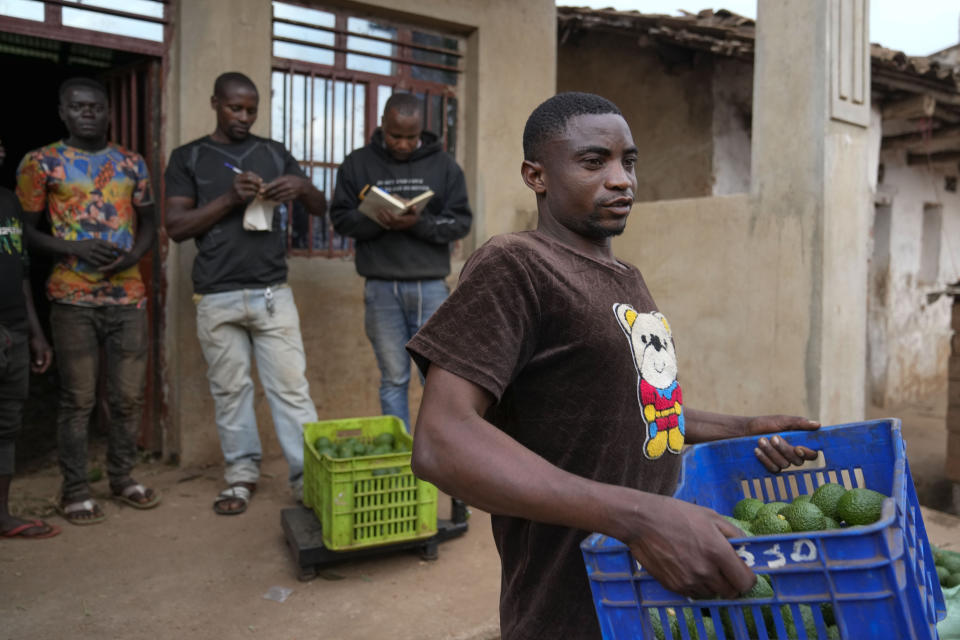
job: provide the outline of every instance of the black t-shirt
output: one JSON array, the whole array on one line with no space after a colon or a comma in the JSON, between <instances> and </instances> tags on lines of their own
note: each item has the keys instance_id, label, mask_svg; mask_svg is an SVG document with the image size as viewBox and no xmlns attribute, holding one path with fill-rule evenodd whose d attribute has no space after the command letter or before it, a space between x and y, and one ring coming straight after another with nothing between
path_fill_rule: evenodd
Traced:
<instances>
[{"instance_id":1,"label":"black t-shirt","mask_svg":"<svg viewBox=\"0 0 960 640\"><path fill-rule=\"evenodd\" d=\"M8 189L0 188L0 324L14 335L26 335L28 327L27 323L26 306L23 290L23 282L27 272L27 255L24 244L22 211L17 197Z\"/></svg>"},{"instance_id":2,"label":"black t-shirt","mask_svg":"<svg viewBox=\"0 0 960 640\"><path fill-rule=\"evenodd\" d=\"M240 205L223 217L212 227L195 238L198 251L192 273L195 292L202 294L262 287L286 281L286 229L281 227L280 213L275 209L271 231L247 231L242 226L245 205ZM254 172L267 183L283 175L305 176L295 160L280 143L252 135L239 144L220 144L207 136L173 150L165 175L165 197L189 197L200 207L230 190L236 175L227 165Z\"/></svg>"},{"instance_id":3,"label":"black t-shirt","mask_svg":"<svg viewBox=\"0 0 960 640\"><path fill-rule=\"evenodd\" d=\"M679 447L669 447L652 456L647 453L647 434L659 433L657 427L645 424L644 378L662 390L664 407L669 396L682 404L676 382L676 359L668 324L658 312L639 271L630 265L615 266L598 261L536 231L494 237L470 257L452 294L407 346L422 372L433 362L489 391L497 399L485 418L509 435L556 466L589 479L670 496L675 489L680 469ZM555 638L599 638L600 633L579 543L590 533L518 518L493 515L493 532L502 563L501 632L504 640ZM671 373L672 383L656 376Z\"/></svg>"}]
</instances>

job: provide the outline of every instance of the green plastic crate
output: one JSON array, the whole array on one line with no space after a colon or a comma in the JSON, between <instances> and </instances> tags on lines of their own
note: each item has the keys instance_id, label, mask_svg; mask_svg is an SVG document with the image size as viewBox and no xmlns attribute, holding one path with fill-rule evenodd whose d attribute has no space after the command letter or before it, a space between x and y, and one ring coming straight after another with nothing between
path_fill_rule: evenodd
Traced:
<instances>
[{"instance_id":1,"label":"green plastic crate","mask_svg":"<svg viewBox=\"0 0 960 640\"><path fill-rule=\"evenodd\" d=\"M348 550L432 537L437 531L437 490L435 486L413 476L410 465L410 451L370 456L336 459L318 453L312 444L322 435L333 441L354 437L368 444L381 433L391 433L396 441L412 447L412 437L407 433L401 420L394 416L377 416L308 423L304 425L304 504L313 509L321 523L324 546L331 550Z\"/></svg>"}]
</instances>

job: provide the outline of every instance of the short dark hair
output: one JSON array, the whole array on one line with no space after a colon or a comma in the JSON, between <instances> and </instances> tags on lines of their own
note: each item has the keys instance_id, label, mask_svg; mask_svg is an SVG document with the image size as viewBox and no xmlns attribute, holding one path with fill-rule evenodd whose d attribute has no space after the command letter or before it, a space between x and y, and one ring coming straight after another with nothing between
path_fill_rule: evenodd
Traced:
<instances>
[{"instance_id":1,"label":"short dark hair","mask_svg":"<svg viewBox=\"0 0 960 640\"><path fill-rule=\"evenodd\" d=\"M540 159L539 154L544 143L564 132L568 121L574 117L582 115L608 114L623 115L618 107L607 99L595 94L579 92L564 92L556 95L543 102L530 115L526 123L523 134L523 145L524 159L535 161Z\"/></svg>"},{"instance_id":2,"label":"short dark hair","mask_svg":"<svg viewBox=\"0 0 960 640\"><path fill-rule=\"evenodd\" d=\"M214 95L223 97L228 86L233 85L239 85L248 87L258 94L257 88L253 81L245 74L238 72L226 72L219 75L216 79L214 85Z\"/></svg>"},{"instance_id":3,"label":"short dark hair","mask_svg":"<svg viewBox=\"0 0 960 640\"><path fill-rule=\"evenodd\" d=\"M418 97L411 93L393 93L388 99L384 107L383 116L389 111L394 110L400 115L408 116L420 113L422 114L422 103Z\"/></svg>"},{"instance_id":4,"label":"short dark hair","mask_svg":"<svg viewBox=\"0 0 960 640\"><path fill-rule=\"evenodd\" d=\"M78 76L69 78L61 83L58 92L58 97L61 103L64 102L65 96L70 89L81 88L85 88L94 90L102 94L109 103L109 94L105 86L101 83L91 78Z\"/></svg>"}]
</instances>

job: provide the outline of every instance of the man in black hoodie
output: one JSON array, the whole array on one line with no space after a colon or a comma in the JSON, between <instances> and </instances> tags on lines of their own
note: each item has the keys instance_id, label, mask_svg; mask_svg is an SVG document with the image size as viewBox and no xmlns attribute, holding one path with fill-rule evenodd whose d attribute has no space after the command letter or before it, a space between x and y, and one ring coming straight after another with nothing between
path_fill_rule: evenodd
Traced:
<instances>
[{"instance_id":1,"label":"man in black hoodie","mask_svg":"<svg viewBox=\"0 0 960 640\"><path fill-rule=\"evenodd\" d=\"M449 293L444 279L450 272L450 243L467 235L472 219L463 172L442 146L436 135L423 130L423 108L418 98L408 92L391 95L385 106L380 128L375 130L370 143L347 156L340 168L330 214L337 233L356 239L356 271L365 278L365 329L373 347L381 374L380 396L383 415L400 416L409 431L408 385L410 378L410 360L404 346L446 298ZM361 193L367 186L376 186L406 201L430 189L435 194L419 216L406 211L398 215L382 209L376 222L358 211Z\"/></svg>"}]
</instances>

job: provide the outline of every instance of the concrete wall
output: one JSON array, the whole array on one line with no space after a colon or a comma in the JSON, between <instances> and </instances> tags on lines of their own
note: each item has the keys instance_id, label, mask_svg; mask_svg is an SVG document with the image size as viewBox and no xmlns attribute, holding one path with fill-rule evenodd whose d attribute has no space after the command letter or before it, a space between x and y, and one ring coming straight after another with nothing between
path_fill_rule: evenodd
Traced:
<instances>
[{"instance_id":1,"label":"concrete wall","mask_svg":"<svg viewBox=\"0 0 960 640\"><path fill-rule=\"evenodd\" d=\"M725 195L749 192L751 173L751 141L753 86L753 64L735 59L718 57L714 61L714 71L712 79L713 107L712 122L713 154L712 160L713 182L712 195Z\"/></svg>"},{"instance_id":2,"label":"concrete wall","mask_svg":"<svg viewBox=\"0 0 960 640\"><path fill-rule=\"evenodd\" d=\"M465 0L374 0L367 3L330 3L360 12L451 31L466 37L465 72L460 93L461 127L458 159L464 168L477 221L467 250L494 234L527 227L533 218L534 202L519 178L522 130L527 114L555 91L556 13L552 0L515 3L510 0L489 0L481 4ZM271 5L269 0L179 1L164 98L164 144L167 155L176 146L214 130L215 118L208 104L214 78L227 69L248 73L262 90L261 115L254 132L269 136L269 93L271 49ZM299 306L312 395L321 419L379 414L378 371L363 329L362 281L355 273L352 261L316 258L291 258L289 279ZM166 390L165 451L189 465L222 461L215 429L213 407L205 376L206 367L197 343L190 270L195 252L192 242L172 246L166 268L169 291L166 312ZM264 396L258 387L256 405L266 452L278 452ZM413 401L420 395L417 383L412 384Z\"/></svg>"},{"instance_id":3,"label":"concrete wall","mask_svg":"<svg viewBox=\"0 0 960 640\"><path fill-rule=\"evenodd\" d=\"M867 231L870 197L870 138L865 128L832 120L828 108L830 63L828 2L772 1L759 3L756 65L754 69L750 194L639 204L625 233L615 241L616 254L640 266L659 305L674 326L685 396L690 406L735 413L787 412L806 415L829 423L862 419L865 352ZM728 92L715 85L714 95L742 101L746 91L734 85ZM744 175L732 170L722 184L735 184ZM637 85L647 86L646 76L633 76ZM725 125L721 116L713 126Z\"/></svg>"},{"instance_id":4,"label":"concrete wall","mask_svg":"<svg viewBox=\"0 0 960 640\"><path fill-rule=\"evenodd\" d=\"M781 240L796 238L798 231L789 221L763 219L759 200L745 193L740 195L639 204L634 208L626 232L615 240L615 254L639 266L660 308L670 321L677 348L685 400L690 407L740 414L779 412L816 415L818 408L809 406L805 388L805 348L810 335L808 313L804 309L784 319L778 311L781 306L798 307L809 302L794 282L804 275L793 259L783 260ZM788 262L795 271L790 277L784 273Z\"/></svg>"},{"instance_id":5,"label":"concrete wall","mask_svg":"<svg viewBox=\"0 0 960 640\"><path fill-rule=\"evenodd\" d=\"M816 231L825 242L832 237L842 244L835 251L868 257L869 281L867 319L845 302L848 293L858 297L864 266L847 261L840 272L839 285L832 307L823 310L825 328L866 325L866 391L870 400L881 407L920 402L945 385L949 347L950 302L946 297L928 304L926 294L960 278L951 256L960 239L951 233L960 222L957 194L943 191L944 171L906 164L902 153L884 153L885 178L878 195L890 210L878 214L863 205L865 175L870 195L877 192L876 179L882 126L879 109L873 109L873 120L865 137L847 139L847 125L837 125L842 131L825 139L816 152L824 157L809 168L811 179L824 170L823 160L849 152L851 143L867 158L856 165L837 164L839 183L860 185L854 190L836 190L860 216L840 223L841 236ZM701 196L711 173L713 196L750 192L754 64L719 56L692 66L668 68L648 47L639 48L632 37L600 32L578 35L559 47L558 89L593 91L612 98L621 107L641 148L638 192L640 201ZM684 240L675 238L678 226L691 241L690 251L701 252L703 247L745 245L752 252L772 241L788 250L792 243L804 244L803 236L778 235L791 224L777 222L777 238L764 238L758 227L738 228L740 206L752 211L756 205L739 199L703 202L695 201L638 208L631 226L643 228L643 238L657 237L651 230L671 224L674 236L661 264L650 264L651 253L658 253L658 247L637 248L640 264L653 267L647 278L668 274L670 296L681 273L670 272L671 255L683 255ZM924 204L942 204L944 226L940 272L935 282L918 282ZM756 217L800 215L817 226L817 212L797 210L800 195L787 173L776 178L782 189ZM764 282L758 273L728 273L729 251L716 254L724 286L740 291L734 298L741 300L755 290L780 289L776 282ZM705 299L697 297L688 312L698 318L745 322L738 309L706 298L707 310L696 307ZM769 118L775 136L784 146L777 153L798 143L782 112ZM730 333L715 332L702 342L731 353L740 349ZM879 234L883 236L889 258L881 265L869 258ZM841 351L851 367L856 357L845 337L838 337L831 348ZM621 73L610 61L629 57L632 73ZM773 397L803 382L787 377ZM792 274L817 268L805 257L807 261L799 272L797 263L789 267ZM782 357L808 359L815 353L783 352ZM773 166L757 179L768 185ZM737 268L757 269L757 265L737 262ZM698 89L707 84L713 89L710 96ZM892 218L891 228L873 228ZM753 361L749 348L738 355ZM743 398L731 404L743 408L748 404ZM784 258L769 256L773 264L782 264ZM698 216L724 216L722 222ZM683 328L684 319L675 319L674 325ZM857 392L844 385L843 395ZM753 383L763 383L768 371ZM811 281L803 287L823 286Z\"/></svg>"},{"instance_id":6,"label":"concrete wall","mask_svg":"<svg viewBox=\"0 0 960 640\"><path fill-rule=\"evenodd\" d=\"M619 106L639 146L637 169L638 183L636 198L639 202L706 196L712 194L713 176L713 96L702 88L712 86L713 66L710 56L701 56L669 67L659 60L654 49L637 47L636 37L603 31L577 34L558 47L557 91L587 91L604 96Z\"/></svg>"},{"instance_id":7,"label":"concrete wall","mask_svg":"<svg viewBox=\"0 0 960 640\"><path fill-rule=\"evenodd\" d=\"M883 151L879 157L884 167L884 181L878 185L878 224L889 220L889 230L874 229L873 242L885 244L873 252L886 254L886 260L874 258L870 275L871 288L870 293L871 324L869 348L869 388L873 402L882 408L926 401L931 394L944 388L950 351L952 298L944 296L932 301L926 295L960 280L960 267L957 250L960 246L960 194L944 191L944 175L955 175L955 170L936 166L906 165L905 152ZM920 264L924 253L923 242L924 210L929 204L941 207L942 218L939 257L935 278L927 280L921 276ZM879 210L888 207L886 214Z\"/></svg>"}]
</instances>

